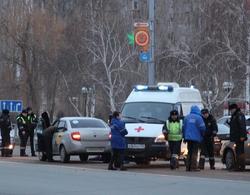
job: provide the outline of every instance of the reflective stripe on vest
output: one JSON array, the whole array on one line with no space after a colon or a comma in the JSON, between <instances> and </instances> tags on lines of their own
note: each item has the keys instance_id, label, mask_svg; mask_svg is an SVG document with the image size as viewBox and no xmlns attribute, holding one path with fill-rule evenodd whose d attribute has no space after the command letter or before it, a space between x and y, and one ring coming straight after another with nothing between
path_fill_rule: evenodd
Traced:
<instances>
[{"instance_id":1,"label":"reflective stripe on vest","mask_svg":"<svg viewBox=\"0 0 250 195\"><path fill-rule=\"evenodd\" d=\"M34 122L35 118L36 120L36 115L34 113L33 115L29 115L27 116L27 120L31 122Z\"/></svg>"},{"instance_id":2,"label":"reflective stripe on vest","mask_svg":"<svg viewBox=\"0 0 250 195\"><path fill-rule=\"evenodd\" d=\"M180 141L182 138L182 123L181 119L180 122L169 122L169 120L167 120L168 136L168 140L171 141Z\"/></svg>"},{"instance_id":3,"label":"reflective stripe on vest","mask_svg":"<svg viewBox=\"0 0 250 195\"><path fill-rule=\"evenodd\" d=\"M20 116L19 116L16 118L17 122L20 118L21 119L23 124L26 124L26 122L24 118Z\"/></svg>"}]
</instances>

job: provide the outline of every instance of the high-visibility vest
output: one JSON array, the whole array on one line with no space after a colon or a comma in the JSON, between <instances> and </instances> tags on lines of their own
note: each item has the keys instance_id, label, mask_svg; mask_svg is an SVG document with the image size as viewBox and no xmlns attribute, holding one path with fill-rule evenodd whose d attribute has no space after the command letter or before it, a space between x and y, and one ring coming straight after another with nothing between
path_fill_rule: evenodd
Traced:
<instances>
[{"instance_id":1,"label":"high-visibility vest","mask_svg":"<svg viewBox=\"0 0 250 195\"><path fill-rule=\"evenodd\" d=\"M30 123L34 123L36 119L36 115L34 114L30 115L29 116L28 114L27 119Z\"/></svg>"},{"instance_id":2,"label":"high-visibility vest","mask_svg":"<svg viewBox=\"0 0 250 195\"><path fill-rule=\"evenodd\" d=\"M182 137L182 121L181 119L178 123L177 121L175 122L169 122L169 120L167 120L166 123L168 131L168 141L181 141Z\"/></svg>"}]
</instances>

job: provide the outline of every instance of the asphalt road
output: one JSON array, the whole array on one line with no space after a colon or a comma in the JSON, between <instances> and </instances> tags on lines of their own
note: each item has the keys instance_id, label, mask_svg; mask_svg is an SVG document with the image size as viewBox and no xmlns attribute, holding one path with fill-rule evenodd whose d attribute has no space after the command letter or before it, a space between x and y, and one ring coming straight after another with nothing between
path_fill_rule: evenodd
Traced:
<instances>
[{"instance_id":1,"label":"asphalt road","mask_svg":"<svg viewBox=\"0 0 250 195\"><path fill-rule=\"evenodd\" d=\"M198 177L190 173L185 176L179 176L164 174L156 174L136 172L132 169L126 172L118 171L111 171L100 169L87 168L83 165L79 166L65 166L61 164L35 163L26 163L27 158L24 162L16 162L4 160L0 160L0 171L1 175L0 186L0 195L54 195L59 194L72 195L76 194L97 195L136 195L141 194L145 195L186 194L193 194L214 195L226 193L227 195L244 194L249 194L250 188L250 181L215 179Z\"/></svg>"},{"instance_id":2,"label":"asphalt road","mask_svg":"<svg viewBox=\"0 0 250 195\"><path fill-rule=\"evenodd\" d=\"M185 171L184 163L180 161L180 168L174 171L169 168L169 161L152 161L150 165L137 165L134 163L125 164L128 169L128 172L145 173L158 174L167 175L190 176L210 178L225 179L232 180L230 179L237 180L250 181L250 166L247 166L247 171L242 173L240 172L230 172L226 170L224 165L221 163L220 158L216 158L216 165L215 163L216 170L210 170L209 168L208 161L206 164L205 170L198 172L194 172L190 173ZM88 168L91 169L106 170L108 165L99 161L94 160L90 160L85 163L81 163L78 156L71 156L71 160L70 163L60 163L58 155L53 158L57 161L51 163L38 161L38 157L19 157L19 147L17 146L14 151L13 157L9 158L0 158L1 161L21 162L29 164L55 165L57 166L62 165L68 167ZM26 148L26 153L30 155L29 147Z\"/></svg>"}]
</instances>

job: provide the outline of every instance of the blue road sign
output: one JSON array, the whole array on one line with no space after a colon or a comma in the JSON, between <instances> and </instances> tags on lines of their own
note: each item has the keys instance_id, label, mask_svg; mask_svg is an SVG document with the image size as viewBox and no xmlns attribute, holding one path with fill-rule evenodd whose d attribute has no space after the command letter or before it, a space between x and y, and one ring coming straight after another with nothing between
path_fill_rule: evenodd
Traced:
<instances>
[{"instance_id":1,"label":"blue road sign","mask_svg":"<svg viewBox=\"0 0 250 195\"><path fill-rule=\"evenodd\" d=\"M7 109L11 112L21 112L22 110L23 105L21 100L0 100L0 108L1 110L6 109Z\"/></svg>"},{"instance_id":2,"label":"blue road sign","mask_svg":"<svg viewBox=\"0 0 250 195\"><path fill-rule=\"evenodd\" d=\"M141 52L139 56L140 61L143 62L149 62L150 60L150 52Z\"/></svg>"}]
</instances>

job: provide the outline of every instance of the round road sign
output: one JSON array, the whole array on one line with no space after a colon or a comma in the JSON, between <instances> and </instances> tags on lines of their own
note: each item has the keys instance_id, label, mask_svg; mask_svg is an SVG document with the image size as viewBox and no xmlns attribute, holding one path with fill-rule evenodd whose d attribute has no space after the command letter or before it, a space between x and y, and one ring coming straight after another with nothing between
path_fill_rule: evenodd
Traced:
<instances>
[{"instance_id":1,"label":"round road sign","mask_svg":"<svg viewBox=\"0 0 250 195\"><path fill-rule=\"evenodd\" d=\"M144 31L141 30L141 31L136 32L135 37L135 41L137 45L142 46L146 46L149 42L149 36L148 32Z\"/></svg>"}]
</instances>

